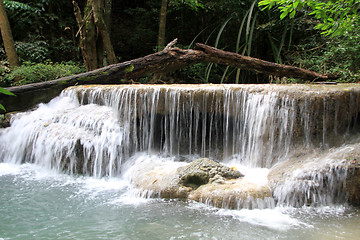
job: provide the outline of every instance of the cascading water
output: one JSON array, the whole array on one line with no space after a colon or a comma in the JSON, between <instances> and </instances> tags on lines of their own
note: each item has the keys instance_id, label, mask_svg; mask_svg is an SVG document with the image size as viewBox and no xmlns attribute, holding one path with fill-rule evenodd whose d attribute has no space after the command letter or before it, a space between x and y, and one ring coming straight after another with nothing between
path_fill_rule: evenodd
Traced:
<instances>
[{"instance_id":1,"label":"cascading water","mask_svg":"<svg viewBox=\"0 0 360 240\"><path fill-rule=\"evenodd\" d=\"M3 131L1 135L1 158L3 162L23 163L30 162L74 174L79 173L99 177L106 176L111 177L120 176L122 164L137 152L160 153L164 156L196 156L207 157L225 162L231 160L249 167L268 168L291 157L294 151L301 149L306 152L316 147L329 147L338 145L349 132L356 128L357 116L359 105L359 92L350 91L348 101L334 101L338 92L319 97L314 94L296 92L284 87L278 87L275 92L271 86L256 85L244 86L180 85L166 86L160 85L128 86L92 86L69 88L47 105L42 105L35 111L19 114L13 122L12 127Z\"/></svg>"},{"instance_id":2,"label":"cascading water","mask_svg":"<svg viewBox=\"0 0 360 240\"><path fill-rule=\"evenodd\" d=\"M263 185L267 184L266 175L270 171L269 177L273 200L264 207L274 207L274 200L280 207L325 206L345 203L348 197L344 191L348 172L343 160L334 164L328 149L339 147L356 139L359 125L360 95L360 88L327 89L321 86L230 85L120 85L118 86L79 86L65 89L60 96L32 111L16 114L12 120L11 127L0 130L0 162L12 164L31 163L75 176L79 174L104 179L129 179L143 177L142 171L153 171L158 166L163 166L169 172L199 157L207 157L236 167L245 174L245 178ZM258 199L254 199L247 205L262 206ZM300 166L298 171L291 168L294 162ZM256 168L260 170L264 176L259 176ZM321 152L321 157L315 156L315 152ZM289 173L278 171L283 168ZM203 202L211 202L208 198Z\"/></svg>"}]
</instances>

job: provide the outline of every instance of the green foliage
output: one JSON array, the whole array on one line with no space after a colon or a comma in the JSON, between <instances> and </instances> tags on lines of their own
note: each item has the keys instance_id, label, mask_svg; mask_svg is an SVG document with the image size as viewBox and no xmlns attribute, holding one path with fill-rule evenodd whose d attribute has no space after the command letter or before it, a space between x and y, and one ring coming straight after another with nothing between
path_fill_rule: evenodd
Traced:
<instances>
[{"instance_id":1,"label":"green foliage","mask_svg":"<svg viewBox=\"0 0 360 240\"><path fill-rule=\"evenodd\" d=\"M29 5L28 4L17 1L8 0L4 0L3 2L5 7L9 10L12 11L30 11L35 12L39 10L36 8L34 8Z\"/></svg>"},{"instance_id":2,"label":"green foliage","mask_svg":"<svg viewBox=\"0 0 360 240\"><path fill-rule=\"evenodd\" d=\"M0 93L2 94L14 96L16 95L11 92L5 89L0 87ZM6 111L5 107L1 104L0 105L0 109L4 111L5 113Z\"/></svg>"},{"instance_id":3,"label":"green foliage","mask_svg":"<svg viewBox=\"0 0 360 240\"><path fill-rule=\"evenodd\" d=\"M15 96L15 94L14 94L9 91L5 89L0 87L0 93L7 95L10 95Z\"/></svg>"},{"instance_id":4,"label":"green foliage","mask_svg":"<svg viewBox=\"0 0 360 240\"><path fill-rule=\"evenodd\" d=\"M42 62L49 58L50 56L49 46L47 42L43 41L32 41L30 42L16 42L16 50L19 56L21 62Z\"/></svg>"},{"instance_id":5,"label":"green foliage","mask_svg":"<svg viewBox=\"0 0 360 240\"><path fill-rule=\"evenodd\" d=\"M286 55L288 64L296 65L307 69L326 74L334 74L340 76L339 82L358 82L360 79L360 23L359 12L360 4L360 0L340 1L286 0L264 0L258 3L264 9L276 6L281 11L280 20L288 16L293 19L292 25L298 26L299 35L294 47L290 48ZM310 29L320 30L322 36L319 36L318 32L309 30ZM295 17L296 13L300 11L306 14L300 14ZM301 27L305 22L309 28Z\"/></svg>"},{"instance_id":6,"label":"green foliage","mask_svg":"<svg viewBox=\"0 0 360 240\"><path fill-rule=\"evenodd\" d=\"M29 62L24 62L22 66L14 68L11 72L4 77L1 81L11 85L21 85L38 82L46 81L56 79L62 77L69 76L83 72L85 69L72 62L62 63L53 63L49 61L44 63L37 63L37 64Z\"/></svg>"},{"instance_id":7,"label":"green foliage","mask_svg":"<svg viewBox=\"0 0 360 240\"><path fill-rule=\"evenodd\" d=\"M234 12L224 20L220 26L214 32L218 31L215 40L214 47L221 48L221 43L225 43L228 51L233 51L245 55L251 56L254 52L253 49L256 39L257 23L259 12L257 6L257 0L251 0L246 2L242 2L241 9L236 10L240 12ZM241 74L240 76L241 69L238 69L227 66L227 67L220 66L212 63L207 66L205 73L205 82L218 82L222 83L227 82L231 82L240 83ZM226 35L227 31L231 31L235 35L231 36L231 43L236 43L230 47L233 49L229 49L229 36ZM213 81L215 76L219 77L217 81ZM237 31L233 32L229 29L236 29ZM212 33L207 37L210 38ZM237 38L232 37L237 35ZM217 75L220 74L220 77Z\"/></svg>"},{"instance_id":8,"label":"green foliage","mask_svg":"<svg viewBox=\"0 0 360 240\"><path fill-rule=\"evenodd\" d=\"M199 1L197 0L170 0L169 2L169 6L172 7L177 10L185 7L189 8L194 11L198 11L198 10L206 8L204 7L206 6Z\"/></svg>"},{"instance_id":9,"label":"green foliage","mask_svg":"<svg viewBox=\"0 0 360 240\"><path fill-rule=\"evenodd\" d=\"M15 1L9 0L4 0L4 4L7 10L10 23L18 52L21 61L42 62L48 59L61 62L72 60L80 60L79 49L76 42L75 37L77 26L74 18L73 7L71 1L36 0L19 0ZM5 58L0 50L0 59Z\"/></svg>"},{"instance_id":10,"label":"green foliage","mask_svg":"<svg viewBox=\"0 0 360 240\"><path fill-rule=\"evenodd\" d=\"M360 41L360 29L354 31L352 36L345 35L343 36L328 38L324 36L316 36L316 34L303 39L287 55L289 62L294 65L325 74L333 74L339 76L338 82L360 82L360 45L358 44Z\"/></svg>"},{"instance_id":11,"label":"green foliage","mask_svg":"<svg viewBox=\"0 0 360 240\"><path fill-rule=\"evenodd\" d=\"M262 9L271 8L276 5L281 12L280 19L283 19L287 16L294 18L297 11L304 9L308 10L310 15L314 15L314 17L320 21L315 28L321 30L323 34L335 36L336 35L342 35L350 32L358 28L360 24L359 10L360 6L360 0L321 1L307 0L263 0L259 2L259 6L264 6L264 8Z\"/></svg>"},{"instance_id":12,"label":"green foliage","mask_svg":"<svg viewBox=\"0 0 360 240\"><path fill-rule=\"evenodd\" d=\"M192 65L191 65L184 68L180 69L175 72L170 74L171 77L174 78L181 83L189 83L193 84L204 83L208 83L210 79L205 79L204 76L206 71L208 67L208 64L204 63L200 63Z\"/></svg>"}]
</instances>

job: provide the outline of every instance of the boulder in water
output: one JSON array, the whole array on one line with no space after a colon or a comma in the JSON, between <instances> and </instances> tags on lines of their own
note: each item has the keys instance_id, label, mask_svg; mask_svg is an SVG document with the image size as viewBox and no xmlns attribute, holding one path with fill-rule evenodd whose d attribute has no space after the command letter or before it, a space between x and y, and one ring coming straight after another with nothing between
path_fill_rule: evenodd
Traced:
<instances>
[{"instance_id":1,"label":"boulder in water","mask_svg":"<svg viewBox=\"0 0 360 240\"><path fill-rule=\"evenodd\" d=\"M10 127L10 125L11 119L13 114L15 114L15 112L10 112L12 113L0 114L0 128L5 128Z\"/></svg>"},{"instance_id":2,"label":"boulder in water","mask_svg":"<svg viewBox=\"0 0 360 240\"><path fill-rule=\"evenodd\" d=\"M148 197L176 198L181 199L188 199L200 202L205 202L213 206L235 209L246 207L246 208L261 207L257 204L266 198L271 198L271 192L269 187L265 186L259 186L244 179L244 175L235 169L226 166L213 160L206 158L201 158L180 167L171 169L166 166L153 167L150 169L145 168L135 170L142 173L133 177L132 183L138 188L147 193Z\"/></svg>"},{"instance_id":3,"label":"boulder in water","mask_svg":"<svg viewBox=\"0 0 360 240\"><path fill-rule=\"evenodd\" d=\"M274 205L272 202L272 193L269 187L265 185L261 186L257 185L246 180L242 178L226 180L220 184L216 182L209 183L201 186L195 190L191 192L188 198L195 201L200 202L206 203L213 206L220 208L235 209L248 208L248 209L269 207ZM271 201L269 206L267 200Z\"/></svg>"},{"instance_id":4,"label":"boulder in water","mask_svg":"<svg viewBox=\"0 0 360 240\"><path fill-rule=\"evenodd\" d=\"M331 149L318 153L306 154L295 156L286 161L278 164L272 168L268 175L269 184L278 203L278 204L299 207L306 205L315 206L323 206L333 204L342 204L346 202L352 205L359 206L360 202L360 142L355 144L347 145L343 147Z\"/></svg>"},{"instance_id":5,"label":"boulder in water","mask_svg":"<svg viewBox=\"0 0 360 240\"><path fill-rule=\"evenodd\" d=\"M180 178L180 184L191 188L196 189L202 185L207 184L210 182L216 182L220 183L227 179L235 179L245 176L235 169L228 167L213 160L206 158L200 158L185 166L178 168L177 173Z\"/></svg>"}]
</instances>

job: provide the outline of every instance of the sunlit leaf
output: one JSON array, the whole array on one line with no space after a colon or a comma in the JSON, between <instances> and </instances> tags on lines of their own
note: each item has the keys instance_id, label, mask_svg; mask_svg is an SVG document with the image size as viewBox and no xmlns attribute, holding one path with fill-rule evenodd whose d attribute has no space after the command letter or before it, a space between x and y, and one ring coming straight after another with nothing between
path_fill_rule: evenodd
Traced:
<instances>
[{"instance_id":1,"label":"sunlit leaf","mask_svg":"<svg viewBox=\"0 0 360 240\"><path fill-rule=\"evenodd\" d=\"M296 11L292 11L289 16L290 18L294 18L294 17L296 13Z\"/></svg>"},{"instance_id":2,"label":"sunlit leaf","mask_svg":"<svg viewBox=\"0 0 360 240\"><path fill-rule=\"evenodd\" d=\"M281 20L285 18L288 14L288 12L284 11L286 12L283 12L280 16L280 18Z\"/></svg>"},{"instance_id":3,"label":"sunlit leaf","mask_svg":"<svg viewBox=\"0 0 360 240\"><path fill-rule=\"evenodd\" d=\"M6 112L6 110L2 104L0 104L0 109Z\"/></svg>"},{"instance_id":4,"label":"sunlit leaf","mask_svg":"<svg viewBox=\"0 0 360 240\"><path fill-rule=\"evenodd\" d=\"M15 96L16 95L11 92L5 89L0 87L0 93L7 95Z\"/></svg>"}]
</instances>

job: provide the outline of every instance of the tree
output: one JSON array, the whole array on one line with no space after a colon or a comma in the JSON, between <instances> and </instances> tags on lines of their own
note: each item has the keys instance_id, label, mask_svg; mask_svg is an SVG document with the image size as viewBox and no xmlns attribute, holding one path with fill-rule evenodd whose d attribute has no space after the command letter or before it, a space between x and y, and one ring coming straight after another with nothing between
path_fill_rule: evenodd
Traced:
<instances>
[{"instance_id":1,"label":"tree","mask_svg":"<svg viewBox=\"0 0 360 240\"><path fill-rule=\"evenodd\" d=\"M6 12L4 5L2 0L0 2L0 28L6 54L9 62L11 66L20 66L19 62L18 55L17 55L14 42L10 26Z\"/></svg>"},{"instance_id":2,"label":"tree","mask_svg":"<svg viewBox=\"0 0 360 240\"><path fill-rule=\"evenodd\" d=\"M161 0L161 5L159 17L159 27L157 45L158 49L162 49L165 45L166 38L165 40L166 32L166 24L167 10L168 4L170 4L176 8L183 7L188 7L195 11L196 11L201 8L205 8L203 4L197 0Z\"/></svg>"},{"instance_id":3,"label":"tree","mask_svg":"<svg viewBox=\"0 0 360 240\"><path fill-rule=\"evenodd\" d=\"M109 29L109 24L105 21L109 21L109 17L111 9L111 0L87 0L82 17L81 11L75 0L73 0L74 12L79 29L78 33L80 37L80 46L82 53L85 66L88 71L103 67L104 58L106 58L109 64L115 64L117 61L110 38Z\"/></svg>"},{"instance_id":4,"label":"tree","mask_svg":"<svg viewBox=\"0 0 360 240\"><path fill-rule=\"evenodd\" d=\"M166 20L167 8L168 0L161 0L161 6L159 20L159 28L157 45L160 49L164 47L165 46L165 42L166 24Z\"/></svg>"},{"instance_id":5,"label":"tree","mask_svg":"<svg viewBox=\"0 0 360 240\"><path fill-rule=\"evenodd\" d=\"M315 28L321 30L323 34L335 36L336 35L342 35L350 32L355 29L359 28L360 22L360 0L346 0L332 1L334 0L326 1L302 0L263 0L259 2L259 6L264 6L264 8L262 9L271 8L276 5L281 12L280 18L282 19L288 16L293 19L297 11L305 9L309 10L309 15L314 15L316 19L320 20Z\"/></svg>"}]
</instances>

